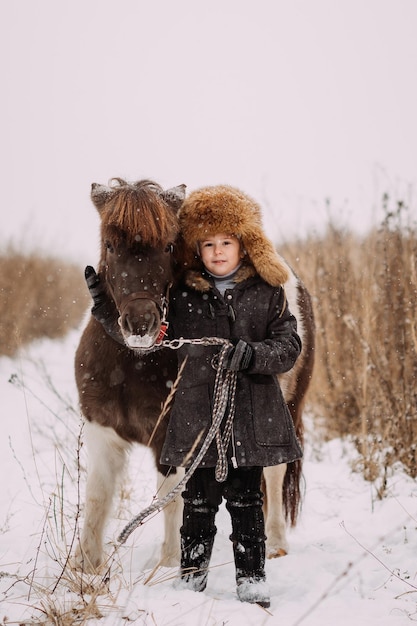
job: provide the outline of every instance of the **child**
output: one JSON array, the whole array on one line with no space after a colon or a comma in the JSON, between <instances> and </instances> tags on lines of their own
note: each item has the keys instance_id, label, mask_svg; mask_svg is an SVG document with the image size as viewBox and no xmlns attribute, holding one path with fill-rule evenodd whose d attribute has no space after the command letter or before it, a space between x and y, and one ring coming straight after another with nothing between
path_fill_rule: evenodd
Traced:
<instances>
[{"instance_id":1,"label":"child","mask_svg":"<svg viewBox=\"0 0 417 626\"><path fill-rule=\"evenodd\" d=\"M214 441L198 468L188 481L183 495L184 511L181 532L181 568L176 587L202 591L206 587L209 564L216 530L215 517L223 497L231 517L233 550L236 570L237 594L240 600L267 607L271 604L265 577L265 541L261 486L262 467L295 461L303 456L276 376L292 368L301 350L301 342L296 330L296 321L289 310L282 285L287 278L287 271L262 229L260 208L253 200L238 190L227 186L206 187L191 193L180 210L180 226L186 269L180 283L170 296L170 336L188 338L217 337L229 339L231 344L223 366L238 372L233 429L227 452L228 474L225 482L216 482L217 447ZM212 421L213 393L219 347L184 344L179 351L179 363L187 358L173 403L165 442L161 455L161 464L188 467L198 452Z\"/></svg>"}]
</instances>

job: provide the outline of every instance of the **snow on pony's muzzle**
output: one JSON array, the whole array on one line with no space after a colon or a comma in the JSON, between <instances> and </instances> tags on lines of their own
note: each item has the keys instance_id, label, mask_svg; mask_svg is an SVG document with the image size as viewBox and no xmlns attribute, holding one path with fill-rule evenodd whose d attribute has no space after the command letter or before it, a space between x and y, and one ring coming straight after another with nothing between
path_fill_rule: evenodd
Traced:
<instances>
[{"instance_id":1,"label":"snow on pony's muzzle","mask_svg":"<svg viewBox=\"0 0 417 626\"><path fill-rule=\"evenodd\" d=\"M128 347L132 349L149 349L155 346L159 346L162 344L163 340L167 333L169 324L169 323L165 321L161 323L159 332L155 341L154 337L148 334L142 336L138 335L131 335L125 338L125 341Z\"/></svg>"},{"instance_id":2,"label":"snow on pony's muzzle","mask_svg":"<svg viewBox=\"0 0 417 626\"><path fill-rule=\"evenodd\" d=\"M129 348L134 349L148 349L154 346L154 337L146 334L142 336L138 335L131 335L125 338L125 342Z\"/></svg>"}]
</instances>

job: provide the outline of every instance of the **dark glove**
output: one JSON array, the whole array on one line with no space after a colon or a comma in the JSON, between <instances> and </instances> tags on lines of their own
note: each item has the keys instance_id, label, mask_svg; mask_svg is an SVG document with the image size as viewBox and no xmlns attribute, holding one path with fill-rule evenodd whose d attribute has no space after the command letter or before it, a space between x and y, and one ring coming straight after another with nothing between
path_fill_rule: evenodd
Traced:
<instances>
[{"instance_id":1,"label":"dark glove","mask_svg":"<svg viewBox=\"0 0 417 626\"><path fill-rule=\"evenodd\" d=\"M85 268L85 279L90 293L93 299L94 305L91 310L92 315L103 324L105 322L118 316L114 303L107 293L103 286L99 276L91 265Z\"/></svg>"},{"instance_id":2,"label":"dark glove","mask_svg":"<svg viewBox=\"0 0 417 626\"><path fill-rule=\"evenodd\" d=\"M114 302L109 296L104 288L99 276L91 265L85 268L85 279L90 293L93 299L94 305L91 310L91 313L96 320L101 323L106 333L121 345L125 344L118 322L119 315Z\"/></svg>"},{"instance_id":3,"label":"dark glove","mask_svg":"<svg viewBox=\"0 0 417 626\"><path fill-rule=\"evenodd\" d=\"M100 278L92 266L86 266L85 271L85 278L90 294L92 297L94 302L94 306L97 307L101 306L108 298L104 289L103 288Z\"/></svg>"},{"instance_id":4,"label":"dark glove","mask_svg":"<svg viewBox=\"0 0 417 626\"><path fill-rule=\"evenodd\" d=\"M232 340L233 346L230 347L223 362L223 368L233 371L240 371L248 368L252 359L253 353L253 348L249 344L242 340Z\"/></svg>"}]
</instances>

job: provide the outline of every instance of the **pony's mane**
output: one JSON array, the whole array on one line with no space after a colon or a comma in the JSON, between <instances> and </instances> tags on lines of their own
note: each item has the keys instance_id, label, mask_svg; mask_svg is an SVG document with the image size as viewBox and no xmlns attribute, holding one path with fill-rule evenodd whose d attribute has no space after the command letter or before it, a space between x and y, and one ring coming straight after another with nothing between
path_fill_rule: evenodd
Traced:
<instances>
[{"instance_id":1,"label":"pony's mane","mask_svg":"<svg viewBox=\"0 0 417 626\"><path fill-rule=\"evenodd\" d=\"M112 192L101 213L102 227L114 227L122 232L128 246L132 246L139 241L144 245L155 246L163 246L174 241L178 233L178 221L174 210L167 205L160 194L163 190L158 184L150 180L143 180L132 183L127 182L120 178L115 178L110 181Z\"/></svg>"}]
</instances>

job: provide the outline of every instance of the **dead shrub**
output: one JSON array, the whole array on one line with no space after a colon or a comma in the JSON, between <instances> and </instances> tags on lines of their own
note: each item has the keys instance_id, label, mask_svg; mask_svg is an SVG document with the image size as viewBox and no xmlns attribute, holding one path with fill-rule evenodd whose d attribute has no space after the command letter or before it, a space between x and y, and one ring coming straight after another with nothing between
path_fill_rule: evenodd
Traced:
<instances>
[{"instance_id":1,"label":"dead shrub","mask_svg":"<svg viewBox=\"0 0 417 626\"><path fill-rule=\"evenodd\" d=\"M0 253L0 355L13 356L20 347L35 339L44 337L57 338L64 336L68 331L79 324L90 300L83 278L82 269L76 265L63 260L34 253L26 255L16 251L11 245Z\"/></svg>"},{"instance_id":2,"label":"dead shrub","mask_svg":"<svg viewBox=\"0 0 417 626\"><path fill-rule=\"evenodd\" d=\"M400 201L391 210L389 197L383 199L385 218L380 226L364 237L360 237L330 224L325 235L281 247L280 251L289 259L312 293L317 327L316 362L309 400L312 411L323 420L328 437L352 435L362 456L363 475L370 480L385 480L387 469L399 460L413 478L417 476L416 442L417 434L417 227L410 220L411 211Z\"/></svg>"}]
</instances>

